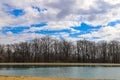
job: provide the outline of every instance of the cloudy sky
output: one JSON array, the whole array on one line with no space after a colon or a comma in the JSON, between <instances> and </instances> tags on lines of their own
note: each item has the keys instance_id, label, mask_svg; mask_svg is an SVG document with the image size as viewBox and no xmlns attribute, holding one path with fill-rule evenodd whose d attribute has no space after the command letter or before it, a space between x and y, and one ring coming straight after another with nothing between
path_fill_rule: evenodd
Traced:
<instances>
[{"instance_id":1,"label":"cloudy sky","mask_svg":"<svg viewBox=\"0 0 120 80\"><path fill-rule=\"evenodd\" d=\"M120 0L0 0L0 43L3 44L8 44L31 40L32 39L41 37L45 35L50 35L57 38L71 40L76 41L74 40L84 39L96 41L106 40L104 41L116 40L120 40Z\"/></svg>"}]
</instances>

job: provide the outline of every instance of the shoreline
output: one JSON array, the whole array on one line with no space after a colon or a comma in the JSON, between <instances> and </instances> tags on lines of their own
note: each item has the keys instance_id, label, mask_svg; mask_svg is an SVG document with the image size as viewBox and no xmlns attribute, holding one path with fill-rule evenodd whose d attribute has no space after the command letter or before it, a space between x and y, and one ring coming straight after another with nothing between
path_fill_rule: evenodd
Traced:
<instances>
[{"instance_id":1,"label":"shoreline","mask_svg":"<svg viewBox=\"0 0 120 80\"><path fill-rule=\"evenodd\" d=\"M25 76L0 76L0 80L115 80L113 79L84 79L70 78L51 78L43 77L39 77Z\"/></svg>"},{"instance_id":2,"label":"shoreline","mask_svg":"<svg viewBox=\"0 0 120 80\"><path fill-rule=\"evenodd\" d=\"M113 66L120 67L120 64L116 63L118 64L114 63L0 63L0 66L4 65L2 66L6 65L10 66L14 65L12 66L17 65L15 66L20 65L22 65L25 66L23 65L28 66L34 65L37 66L111 66L115 67Z\"/></svg>"}]
</instances>

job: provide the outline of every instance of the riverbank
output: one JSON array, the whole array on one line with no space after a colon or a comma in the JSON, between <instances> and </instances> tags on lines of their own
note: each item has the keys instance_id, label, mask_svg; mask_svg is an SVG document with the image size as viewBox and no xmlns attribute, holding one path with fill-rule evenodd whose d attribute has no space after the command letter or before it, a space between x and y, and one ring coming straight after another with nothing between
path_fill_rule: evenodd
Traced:
<instances>
[{"instance_id":1,"label":"riverbank","mask_svg":"<svg viewBox=\"0 0 120 80\"><path fill-rule=\"evenodd\" d=\"M47 78L37 77L23 76L0 76L0 80L113 80L111 79L81 79L67 78Z\"/></svg>"},{"instance_id":2,"label":"riverbank","mask_svg":"<svg viewBox=\"0 0 120 80\"><path fill-rule=\"evenodd\" d=\"M120 64L110 63L0 63L0 66L5 65L29 65L27 66L32 65L45 66L116 66L120 67Z\"/></svg>"}]
</instances>

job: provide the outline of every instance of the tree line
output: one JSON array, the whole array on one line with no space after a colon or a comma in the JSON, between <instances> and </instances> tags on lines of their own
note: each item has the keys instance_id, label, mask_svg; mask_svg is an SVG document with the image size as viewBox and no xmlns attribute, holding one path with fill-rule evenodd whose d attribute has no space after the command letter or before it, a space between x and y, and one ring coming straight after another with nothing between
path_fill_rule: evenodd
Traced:
<instances>
[{"instance_id":1,"label":"tree line","mask_svg":"<svg viewBox=\"0 0 120 80\"><path fill-rule=\"evenodd\" d=\"M85 40L79 40L75 42L65 40L61 40L54 38L53 38L49 36L45 36L45 37L35 39L30 42L24 42L12 44L4 45L1 44L0 47L0 62L72 62L89 63L120 63L120 42L115 40L107 42L105 41L97 42Z\"/></svg>"}]
</instances>

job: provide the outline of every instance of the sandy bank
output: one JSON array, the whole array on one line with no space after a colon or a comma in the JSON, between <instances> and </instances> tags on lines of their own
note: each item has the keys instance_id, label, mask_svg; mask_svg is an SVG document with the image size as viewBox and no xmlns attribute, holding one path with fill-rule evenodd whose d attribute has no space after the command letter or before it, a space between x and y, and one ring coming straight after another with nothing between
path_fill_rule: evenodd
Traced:
<instances>
[{"instance_id":1,"label":"sandy bank","mask_svg":"<svg viewBox=\"0 0 120 80\"><path fill-rule=\"evenodd\" d=\"M39 77L35 77L21 76L0 76L0 80L112 80L110 79L79 79L65 78L45 78Z\"/></svg>"}]
</instances>

